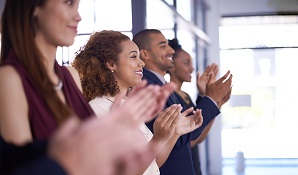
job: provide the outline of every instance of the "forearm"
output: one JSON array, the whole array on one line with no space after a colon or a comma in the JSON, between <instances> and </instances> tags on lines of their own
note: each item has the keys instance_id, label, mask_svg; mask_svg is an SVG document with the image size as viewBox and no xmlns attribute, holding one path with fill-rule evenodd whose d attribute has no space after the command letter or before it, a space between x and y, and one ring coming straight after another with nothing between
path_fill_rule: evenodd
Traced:
<instances>
[{"instance_id":1,"label":"forearm","mask_svg":"<svg viewBox=\"0 0 298 175\"><path fill-rule=\"evenodd\" d=\"M161 151L166 143L166 142L157 139L153 137L148 143L145 148L145 149L140 152L140 156L135 156L139 158L137 161L138 167L137 165L138 169L132 174L135 175L139 175L144 174L144 173L150 165L156 159L158 155Z\"/></svg>"},{"instance_id":2,"label":"forearm","mask_svg":"<svg viewBox=\"0 0 298 175\"><path fill-rule=\"evenodd\" d=\"M174 134L169 141L165 144L160 152L157 156L156 161L158 166L161 167L167 159L177 141L180 136L175 134Z\"/></svg>"}]
</instances>

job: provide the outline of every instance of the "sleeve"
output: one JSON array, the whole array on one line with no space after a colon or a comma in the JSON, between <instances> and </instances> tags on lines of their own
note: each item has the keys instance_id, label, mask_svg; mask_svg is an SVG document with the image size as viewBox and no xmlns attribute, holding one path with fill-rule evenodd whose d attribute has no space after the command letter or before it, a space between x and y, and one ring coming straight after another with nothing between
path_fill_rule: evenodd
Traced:
<instances>
[{"instance_id":1,"label":"sleeve","mask_svg":"<svg viewBox=\"0 0 298 175\"><path fill-rule=\"evenodd\" d=\"M66 173L63 169L58 163L53 160L48 158L49 157L42 157L38 159L23 166L22 166L10 174L13 175L45 175L66 175Z\"/></svg>"},{"instance_id":2,"label":"sleeve","mask_svg":"<svg viewBox=\"0 0 298 175\"><path fill-rule=\"evenodd\" d=\"M204 96L196 106L196 108L201 109L202 109L203 121L203 122L202 126L191 132L183 135L178 138L176 145L174 146L179 148L187 144L189 144L189 142L197 138L202 132L205 128L220 112L218 108L209 98L205 97Z\"/></svg>"},{"instance_id":3,"label":"sleeve","mask_svg":"<svg viewBox=\"0 0 298 175\"><path fill-rule=\"evenodd\" d=\"M62 168L54 161L50 159L46 156L47 145L47 141L43 140L44 141L36 141L21 147L15 146L16 145L6 143L1 137L0 140L0 174L9 175L29 175L45 174L43 175L51 174L64 175L66 174Z\"/></svg>"},{"instance_id":4,"label":"sleeve","mask_svg":"<svg viewBox=\"0 0 298 175\"><path fill-rule=\"evenodd\" d=\"M196 104L197 104L204 98L200 95L198 95L196 100Z\"/></svg>"},{"instance_id":5,"label":"sleeve","mask_svg":"<svg viewBox=\"0 0 298 175\"><path fill-rule=\"evenodd\" d=\"M89 102L89 104L95 113L97 117L101 117L106 115L106 113L107 115L110 109L111 105L112 104L106 103L106 101L105 100L98 98L94 99Z\"/></svg>"}]
</instances>

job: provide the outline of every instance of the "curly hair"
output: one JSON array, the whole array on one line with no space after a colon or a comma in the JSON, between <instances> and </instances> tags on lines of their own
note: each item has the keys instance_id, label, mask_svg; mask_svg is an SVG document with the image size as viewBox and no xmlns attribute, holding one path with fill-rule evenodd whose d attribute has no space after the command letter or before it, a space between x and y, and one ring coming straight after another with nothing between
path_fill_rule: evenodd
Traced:
<instances>
[{"instance_id":1,"label":"curly hair","mask_svg":"<svg viewBox=\"0 0 298 175\"><path fill-rule=\"evenodd\" d=\"M77 52L74 60L72 64L74 68L76 68L79 73L81 81L84 97L89 101L97 97L101 97L105 95L116 96L120 91L119 87L111 71L107 66L107 63L118 63L118 55L122 52L122 48L121 44L125 41L130 40L130 38L122 33L117 31L107 30L102 30L104 31L96 32L91 35L89 40L85 46L81 47L79 51Z\"/></svg>"}]
</instances>

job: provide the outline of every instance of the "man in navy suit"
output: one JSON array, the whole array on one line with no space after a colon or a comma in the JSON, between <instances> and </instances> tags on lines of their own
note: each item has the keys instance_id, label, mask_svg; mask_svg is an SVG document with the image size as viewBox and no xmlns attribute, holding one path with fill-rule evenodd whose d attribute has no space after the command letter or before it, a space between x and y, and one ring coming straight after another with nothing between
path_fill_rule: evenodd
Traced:
<instances>
[{"instance_id":1,"label":"man in navy suit","mask_svg":"<svg viewBox=\"0 0 298 175\"><path fill-rule=\"evenodd\" d=\"M190 133L183 135L178 139L167 160L160 168L161 174L164 175L195 175L192 159L190 142L198 137L206 127L220 112L217 105L231 90L232 75L228 72L224 76L217 81L207 87L206 88L205 96L197 99L197 108L202 109L202 113L204 118L202 126ZM160 31L155 29L146 29L139 32L133 37L133 41L137 44L140 50L140 57L145 62L145 66L143 70L143 79L147 80L149 84L157 84L161 86L166 83L164 76L169 69L173 67L172 58L174 51L168 44L168 41ZM179 104L178 100L174 94L171 94L166 104L165 108L166 108L173 104ZM151 122L146 123L150 130L154 132L153 129L154 118ZM210 79L214 78L211 75ZM223 82L226 78L227 80Z\"/></svg>"}]
</instances>

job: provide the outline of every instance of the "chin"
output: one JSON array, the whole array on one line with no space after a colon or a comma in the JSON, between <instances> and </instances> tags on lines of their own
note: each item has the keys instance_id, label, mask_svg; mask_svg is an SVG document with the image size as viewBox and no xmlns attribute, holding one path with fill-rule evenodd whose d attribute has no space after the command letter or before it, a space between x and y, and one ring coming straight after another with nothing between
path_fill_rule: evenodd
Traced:
<instances>
[{"instance_id":1,"label":"chin","mask_svg":"<svg viewBox=\"0 0 298 175\"><path fill-rule=\"evenodd\" d=\"M62 44L60 45L68 47L72 45L73 45L73 44L75 40L75 35L70 35L72 36L65 36L61 42Z\"/></svg>"},{"instance_id":2,"label":"chin","mask_svg":"<svg viewBox=\"0 0 298 175\"><path fill-rule=\"evenodd\" d=\"M135 81L134 85L131 87L134 87L138 85L142 82L142 79Z\"/></svg>"}]
</instances>

